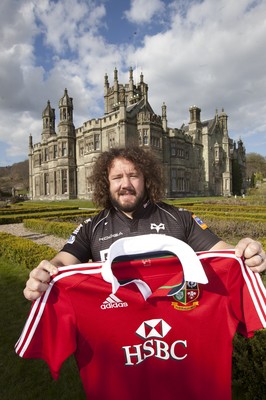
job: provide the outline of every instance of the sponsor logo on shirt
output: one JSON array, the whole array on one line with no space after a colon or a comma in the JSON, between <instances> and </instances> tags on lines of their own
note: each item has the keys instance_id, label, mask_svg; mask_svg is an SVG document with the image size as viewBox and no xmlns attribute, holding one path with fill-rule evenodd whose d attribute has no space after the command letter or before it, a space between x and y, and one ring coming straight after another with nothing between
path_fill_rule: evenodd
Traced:
<instances>
[{"instance_id":1,"label":"sponsor logo on shirt","mask_svg":"<svg viewBox=\"0 0 266 400\"><path fill-rule=\"evenodd\" d=\"M150 229L152 230L155 229L158 234L161 229L165 230L165 225L162 223L158 224L158 225L154 223L151 223Z\"/></svg>"},{"instance_id":2,"label":"sponsor logo on shirt","mask_svg":"<svg viewBox=\"0 0 266 400\"><path fill-rule=\"evenodd\" d=\"M172 343L168 343L164 340L163 340L171 329L170 325L162 319L151 319L143 322L136 331L137 336L143 339L143 342L135 345L127 346L122 347L125 357L125 366L131 366L139 364L143 362L148 358L153 357L163 360L173 359L179 361L184 360L187 356L186 350L187 346L187 340L176 340Z\"/></svg>"},{"instance_id":3,"label":"sponsor logo on shirt","mask_svg":"<svg viewBox=\"0 0 266 400\"><path fill-rule=\"evenodd\" d=\"M114 294L110 294L107 298L102 304L100 307L102 310L111 309L121 308L128 307L128 303L121 300L116 296Z\"/></svg>"},{"instance_id":4,"label":"sponsor logo on shirt","mask_svg":"<svg viewBox=\"0 0 266 400\"><path fill-rule=\"evenodd\" d=\"M67 241L68 244L73 244L75 242L76 236L75 235L71 235Z\"/></svg>"},{"instance_id":5,"label":"sponsor logo on shirt","mask_svg":"<svg viewBox=\"0 0 266 400\"><path fill-rule=\"evenodd\" d=\"M198 217L194 214L192 214L192 217L195 221L201 228L202 229L204 230L208 228L208 226Z\"/></svg>"},{"instance_id":6,"label":"sponsor logo on shirt","mask_svg":"<svg viewBox=\"0 0 266 400\"><path fill-rule=\"evenodd\" d=\"M73 244L75 242L76 236L79 231L83 225L81 223L73 232L67 241L68 244Z\"/></svg>"},{"instance_id":7,"label":"sponsor logo on shirt","mask_svg":"<svg viewBox=\"0 0 266 400\"><path fill-rule=\"evenodd\" d=\"M198 283L194 282L186 282L184 288L181 290L175 295L172 297L177 301L175 301L171 303L175 310L188 311L193 309L199 305L199 302L195 300L197 300L200 294L199 286Z\"/></svg>"},{"instance_id":8,"label":"sponsor logo on shirt","mask_svg":"<svg viewBox=\"0 0 266 400\"><path fill-rule=\"evenodd\" d=\"M120 231L119 233L110 234L110 235L102 237L103 238L99 238L99 241L104 241L108 240L112 238L116 238L124 234Z\"/></svg>"}]
</instances>

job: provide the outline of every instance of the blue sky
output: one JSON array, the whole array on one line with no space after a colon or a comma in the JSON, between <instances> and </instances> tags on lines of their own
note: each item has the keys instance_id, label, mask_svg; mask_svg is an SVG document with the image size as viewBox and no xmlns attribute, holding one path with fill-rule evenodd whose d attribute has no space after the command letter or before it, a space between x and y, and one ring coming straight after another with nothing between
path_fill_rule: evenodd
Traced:
<instances>
[{"instance_id":1,"label":"blue sky","mask_svg":"<svg viewBox=\"0 0 266 400\"><path fill-rule=\"evenodd\" d=\"M133 67L135 84L139 79L140 72L144 73L144 80L149 86L149 101L155 112L161 114L162 103L166 102L168 126L178 128L189 120L189 106L194 105L200 106L202 120L213 118L217 109L220 114L223 107L228 116L229 135L236 141L240 138L244 141L247 153L256 152L266 157L266 0L173 0L1 0L0 8L0 167L27 159L28 153L28 138L31 133L35 144L41 140L42 123L41 116L48 99L56 111L58 124L58 103L66 87L74 103L74 123L77 128L89 119L103 115L103 90L104 76L107 72L112 85L114 67L118 69L119 83L127 83L129 67Z\"/></svg>"}]
</instances>

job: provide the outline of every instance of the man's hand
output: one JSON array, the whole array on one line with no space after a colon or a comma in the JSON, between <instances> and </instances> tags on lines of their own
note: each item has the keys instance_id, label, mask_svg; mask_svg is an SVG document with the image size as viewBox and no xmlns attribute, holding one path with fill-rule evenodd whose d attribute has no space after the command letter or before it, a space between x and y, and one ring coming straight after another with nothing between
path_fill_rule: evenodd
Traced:
<instances>
[{"instance_id":1,"label":"man's hand","mask_svg":"<svg viewBox=\"0 0 266 400\"><path fill-rule=\"evenodd\" d=\"M47 260L43 260L37 267L30 272L29 278L27 282L26 281L26 286L23 292L26 299L33 301L40 297L47 289L52 275L58 274L58 268Z\"/></svg>"},{"instance_id":2,"label":"man's hand","mask_svg":"<svg viewBox=\"0 0 266 400\"><path fill-rule=\"evenodd\" d=\"M235 253L237 257L244 257L246 265L254 272L262 272L266 270L266 255L260 242L252 240L251 238L244 238L239 241L235 248Z\"/></svg>"}]
</instances>

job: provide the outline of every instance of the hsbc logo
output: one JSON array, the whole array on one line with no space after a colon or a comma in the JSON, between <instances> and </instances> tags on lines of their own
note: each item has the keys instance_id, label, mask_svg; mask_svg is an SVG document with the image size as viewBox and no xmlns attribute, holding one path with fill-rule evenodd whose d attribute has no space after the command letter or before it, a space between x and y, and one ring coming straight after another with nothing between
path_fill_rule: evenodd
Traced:
<instances>
[{"instance_id":1,"label":"hsbc logo","mask_svg":"<svg viewBox=\"0 0 266 400\"><path fill-rule=\"evenodd\" d=\"M125 365L130 366L140 364L150 357L154 357L158 359L165 360L173 359L177 361L182 361L188 356L186 351L187 345L187 340L176 340L171 343L161 340L161 339L165 338L171 329L170 325L161 319L151 319L153 320L144 321L136 331L137 336L145 340L144 342L135 345L122 347L125 357Z\"/></svg>"},{"instance_id":2,"label":"hsbc logo","mask_svg":"<svg viewBox=\"0 0 266 400\"><path fill-rule=\"evenodd\" d=\"M163 338L168 333L171 328L164 320L160 319L154 319L147 321L143 322L139 328L137 329L136 334L142 338L145 339L154 337L155 338Z\"/></svg>"}]
</instances>

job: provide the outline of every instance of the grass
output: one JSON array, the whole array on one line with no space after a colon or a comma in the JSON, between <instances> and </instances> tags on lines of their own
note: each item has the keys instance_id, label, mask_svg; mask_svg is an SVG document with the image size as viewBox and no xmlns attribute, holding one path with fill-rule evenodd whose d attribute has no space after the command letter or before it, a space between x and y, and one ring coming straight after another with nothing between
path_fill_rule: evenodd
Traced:
<instances>
[{"instance_id":1,"label":"grass","mask_svg":"<svg viewBox=\"0 0 266 400\"><path fill-rule=\"evenodd\" d=\"M51 377L48 366L41 360L32 360L22 359L14 352L14 346L19 337L27 317L30 308L30 304L23 296L22 291L28 276L29 271L17 265L10 265L4 259L0 257L0 302L1 306L0 311L1 326L0 345L0 376L1 400L11 400L15 399L24 400L38 399L53 400L85 400L85 396L74 359L71 357L65 362L62 368L60 377L58 381L54 381Z\"/></svg>"}]
</instances>

